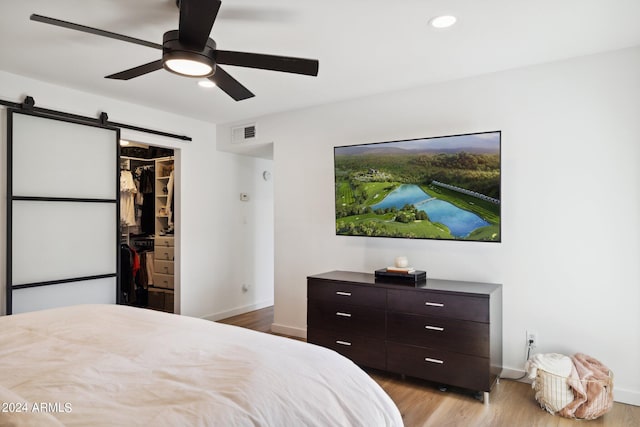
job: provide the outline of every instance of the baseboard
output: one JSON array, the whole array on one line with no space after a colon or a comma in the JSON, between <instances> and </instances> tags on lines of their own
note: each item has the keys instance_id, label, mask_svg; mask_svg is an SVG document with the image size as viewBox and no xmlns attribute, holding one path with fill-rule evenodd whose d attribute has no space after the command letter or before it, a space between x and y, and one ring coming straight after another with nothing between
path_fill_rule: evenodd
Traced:
<instances>
[{"instance_id":1,"label":"baseboard","mask_svg":"<svg viewBox=\"0 0 640 427\"><path fill-rule=\"evenodd\" d=\"M615 378L614 380L614 401L621 403L637 406L640 406L640 392L626 389L622 389L615 387Z\"/></svg>"},{"instance_id":2,"label":"baseboard","mask_svg":"<svg viewBox=\"0 0 640 427\"><path fill-rule=\"evenodd\" d=\"M307 339L307 333L306 328L297 328L289 326L272 323L271 329L273 333L291 336Z\"/></svg>"},{"instance_id":3,"label":"baseboard","mask_svg":"<svg viewBox=\"0 0 640 427\"><path fill-rule=\"evenodd\" d=\"M532 380L528 378L525 374L526 374L524 370L513 369L509 368L503 368L502 372L499 377L502 379L509 380L513 380L517 381L531 384Z\"/></svg>"},{"instance_id":4,"label":"baseboard","mask_svg":"<svg viewBox=\"0 0 640 427\"><path fill-rule=\"evenodd\" d=\"M268 307L273 306L274 302L273 299L269 299L255 303L216 313L204 316L202 318L207 320L214 321L224 319L238 315L264 308Z\"/></svg>"},{"instance_id":5,"label":"baseboard","mask_svg":"<svg viewBox=\"0 0 640 427\"><path fill-rule=\"evenodd\" d=\"M615 380L614 383L614 401L620 403L632 405L636 406L640 406L640 392L626 389L621 389L615 386ZM532 380L525 376L521 378L525 373L525 371L521 370L507 368L503 368L502 374L500 376L501 379L509 379L527 383L532 383Z\"/></svg>"}]
</instances>

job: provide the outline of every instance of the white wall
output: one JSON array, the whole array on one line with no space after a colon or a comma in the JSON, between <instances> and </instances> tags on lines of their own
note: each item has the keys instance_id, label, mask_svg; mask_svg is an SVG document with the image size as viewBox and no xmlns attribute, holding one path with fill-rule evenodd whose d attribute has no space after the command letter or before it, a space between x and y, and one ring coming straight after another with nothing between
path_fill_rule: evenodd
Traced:
<instances>
[{"instance_id":1,"label":"white wall","mask_svg":"<svg viewBox=\"0 0 640 427\"><path fill-rule=\"evenodd\" d=\"M217 187L229 185L234 191L226 197L227 208L219 203L216 209L228 209L229 214L223 221L230 226L220 231L222 240L211 243L215 250L220 252L220 256L226 258L230 268L237 274L236 281L226 286L221 282L215 291L215 301L220 301L233 308L225 310L222 306L206 318L216 320L253 310L273 305L274 297L273 279L274 275L274 233L273 180L266 181L261 177L265 170L272 171L273 162L266 159L242 156L237 156L238 160L231 173L225 179L215 183L211 189L217 191ZM241 193L248 194L248 200L243 202L240 198Z\"/></svg>"},{"instance_id":2,"label":"white wall","mask_svg":"<svg viewBox=\"0 0 640 427\"><path fill-rule=\"evenodd\" d=\"M272 302L273 284L273 267L263 262L237 264L246 254L246 247L237 244L238 237L246 234L247 227L237 219L245 214L252 225L257 223L256 211L249 212L237 202L240 191L254 191L246 188L256 183L266 165L253 159L216 151L216 125L164 112L82 92L6 73L0 71L0 99L21 102L25 95L34 96L37 106L87 116L97 117L101 111L107 112L111 121L129 124L191 136L193 141L187 142L124 130L121 137L156 145L177 148L176 156L179 166L176 181L177 224L176 235L180 246L178 275L180 280L179 310L182 314L199 317L217 317L221 314L267 305ZM4 225L6 208L5 161L6 156L5 131L1 130L0 158L3 166L0 181L2 200L0 207L0 221ZM0 237L0 265L2 305L4 311L6 245L3 225ZM273 254L273 243L268 234L254 244L262 247L261 253ZM263 190L267 198L273 191L267 187L256 188L254 200L260 200ZM249 280L254 288L243 294L241 285ZM266 206L272 206L272 201L267 201Z\"/></svg>"},{"instance_id":3,"label":"white wall","mask_svg":"<svg viewBox=\"0 0 640 427\"><path fill-rule=\"evenodd\" d=\"M337 269L369 272L390 264L396 255L407 255L415 267L427 270L428 277L503 283L504 363L508 375L522 372L525 355L525 330L537 330L540 352L587 353L601 360L615 372L616 400L640 405L640 227L640 101L640 48L636 48L503 72L256 119L261 140L274 142L275 206L275 330L303 336L306 330L306 275ZM335 236L334 219L333 152L334 146L502 129L502 244Z\"/></svg>"}]
</instances>

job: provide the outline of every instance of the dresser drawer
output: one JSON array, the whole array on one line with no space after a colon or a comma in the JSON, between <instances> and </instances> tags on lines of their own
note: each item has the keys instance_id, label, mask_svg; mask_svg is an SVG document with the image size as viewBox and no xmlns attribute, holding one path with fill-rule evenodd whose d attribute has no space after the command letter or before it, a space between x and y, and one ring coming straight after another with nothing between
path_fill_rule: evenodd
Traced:
<instances>
[{"instance_id":1,"label":"dresser drawer","mask_svg":"<svg viewBox=\"0 0 640 427\"><path fill-rule=\"evenodd\" d=\"M164 305L164 311L166 311L172 313L174 312L174 293L172 292L167 292L166 294L165 292Z\"/></svg>"},{"instance_id":2,"label":"dresser drawer","mask_svg":"<svg viewBox=\"0 0 640 427\"><path fill-rule=\"evenodd\" d=\"M162 260L173 261L174 259L174 248L172 247L160 247L156 246L154 249L154 259L157 260Z\"/></svg>"},{"instance_id":3,"label":"dresser drawer","mask_svg":"<svg viewBox=\"0 0 640 427\"><path fill-rule=\"evenodd\" d=\"M174 313L174 295L173 291L153 288L149 288L148 293L148 307L153 309L165 311Z\"/></svg>"},{"instance_id":4,"label":"dresser drawer","mask_svg":"<svg viewBox=\"0 0 640 427\"><path fill-rule=\"evenodd\" d=\"M384 309L386 305L386 290L369 286L361 286L321 280L308 279L308 300L321 300L338 303L343 303L366 306L376 308Z\"/></svg>"},{"instance_id":5,"label":"dresser drawer","mask_svg":"<svg viewBox=\"0 0 640 427\"><path fill-rule=\"evenodd\" d=\"M164 310L165 304L165 293L159 290L149 289L148 294L148 307L160 310Z\"/></svg>"},{"instance_id":6,"label":"dresser drawer","mask_svg":"<svg viewBox=\"0 0 640 427\"><path fill-rule=\"evenodd\" d=\"M385 369L386 362L385 343L383 339L372 338L346 332L328 331L315 328L308 328L307 337L307 342L332 349L350 359L356 364L378 369Z\"/></svg>"},{"instance_id":7,"label":"dresser drawer","mask_svg":"<svg viewBox=\"0 0 640 427\"><path fill-rule=\"evenodd\" d=\"M154 263L154 272L157 273L173 275L174 273L174 262L172 261L167 261L155 260Z\"/></svg>"},{"instance_id":8,"label":"dresser drawer","mask_svg":"<svg viewBox=\"0 0 640 427\"><path fill-rule=\"evenodd\" d=\"M153 282L153 286L158 287L172 289L174 288L174 277L173 275L169 275L154 273Z\"/></svg>"},{"instance_id":9,"label":"dresser drawer","mask_svg":"<svg viewBox=\"0 0 640 427\"><path fill-rule=\"evenodd\" d=\"M174 247L174 237L160 236L156 236L154 240L155 240L155 246L172 247Z\"/></svg>"},{"instance_id":10,"label":"dresser drawer","mask_svg":"<svg viewBox=\"0 0 640 427\"><path fill-rule=\"evenodd\" d=\"M392 341L426 347L443 349L483 357L489 357L489 324L469 321L462 321L441 317L423 316L412 314L389 312L387 316L387 338Z\"/></svg>"},{"instance_id":11,"label":"dresser drawer","mask_svg":"<svg viewBox=\"0 0 640 427\"><path fill-rule=\"evenodd\" d=\"M387 370L393 372L426 379L430 381L481 391L489 391L491 384L489 359L450 352L443 350L406 345L387 341Z\"/></svg>"},{"instance_id":12,"label":"dresser drawer","mask_svg":"<svg viewBox=\"0 0 640 427\"><path fill-rule=\"evenodd\" d=\"M423 315L444 317L481 322L489 322L489 303L488 298L454 294L452 293L443 293L421 290L417 291L413 290L402 290L388 289L388 310L393 311L418 314Z\"/></svg>"},{"instance_id":13,"label":"dresser drawer","mask_svg":"<svg viewBox=\"0 0 640 427\"><path fill-rule=\"evenodd\" d=\"M367 307L344 304L331 303L324 301L317 301L312 305L308 305L307 318L308 328L319 328L327 330L341 331L360 334L364 336L379 338L384 338L385 334L385 311Z\"/></svg>"}]
</instances>

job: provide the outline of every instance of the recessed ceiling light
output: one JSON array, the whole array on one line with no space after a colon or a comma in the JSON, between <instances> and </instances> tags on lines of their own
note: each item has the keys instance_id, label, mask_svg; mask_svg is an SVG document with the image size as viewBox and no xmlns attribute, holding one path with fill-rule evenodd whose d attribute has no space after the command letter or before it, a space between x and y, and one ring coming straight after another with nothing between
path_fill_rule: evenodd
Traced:
<instances>
[{"instance_id":1,"label":"recessed ceiling light","mask_svg":"<svg viewBox=\"0 0 640 427\"><path fill-rule=\"evenodd\" d=\"M452 26L456 23L457 19L455 16L449 15L443 15L434 18L429 21L430 25L435 28L440 29L447 28Z\"/></svg>"},{"instance_id":2,"label":"recessed ceiling light","mask_svg":"<svg viewBox=\"0 0 640 427\"><path fill-rule=\"evenodd\" d=\"M213 81L206 79L208 80L202 80L198 81L198 85L205 88L211 88L216 86L216 85Z\"/></svg>"}]
</instances>

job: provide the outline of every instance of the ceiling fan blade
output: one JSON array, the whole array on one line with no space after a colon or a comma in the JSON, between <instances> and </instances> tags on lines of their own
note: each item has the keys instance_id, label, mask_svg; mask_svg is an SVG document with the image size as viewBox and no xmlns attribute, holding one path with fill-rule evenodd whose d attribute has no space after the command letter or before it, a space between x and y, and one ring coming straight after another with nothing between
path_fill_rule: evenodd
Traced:
<instances>
[{"instance_id":1,"label":"ceiling fan blade","mask_svg":"<svg viewBox=\"0 0 640 427\"><path fill-rule=\"evenodd\" d=\"M314 76L318 75L319 62L316 60L300 58L279 56L261 54L219 50L216 50L216 54L215 59L217 63L223 64L285 72Z\"/></svg>"},{"instance_id":2,"label":"ceiling fan blade","mask_svg":"<svg viewBox=\"0 0 640 427\"><path fill-rule=\"evenodd\" d=\"M117 73L105 77L105 78L112 79L124 80L128 80L163 68L162 60L158 60L139 66Z\"/></svg>"},{"instance_id":3,"label":"ceiling fan blade","mask_svg":"<svg viewBox=\"0 0 640 427\"><path fill-rule=\"evenodd\" d=\"M200 50L204 49L211 32L212 27L217 16L221 3L219 0L180 0L179 34L178 32L179 41L195 49Z\"/></svg>"},{"instance_id":4,"label":"ceiling fan blade","mask_svg":"<svg viewBox=\"0 0 640 427\"><path fill-rule=\"evenodd\" d=\"M131 37L107 31L69 22L36 14L32 14L29 18L33 21L36 21L70 29L101 36L153 48L162 49L162 45Z\"/></svg>"},{"instance_id":5,"label":"ceiling fan blade","mask_svg":"<svg viewBox=\"0 0 640 427\"><path fill-rule=\"evenodd\" d=\"M209 76L209 80L213 81L216 85L235 100L238 101L256 96L240 83L218 66L216 66L216 70L213 76Z\"/></svg>"}]
</instances>

